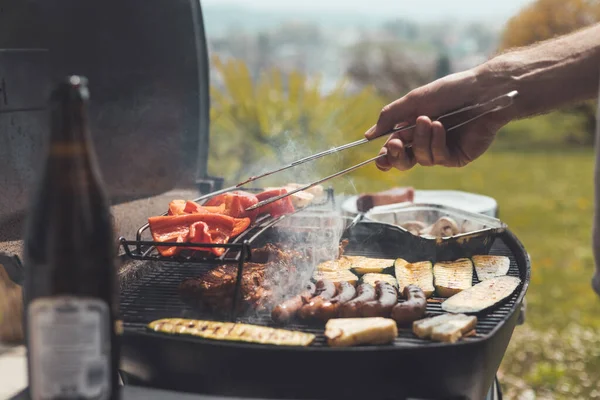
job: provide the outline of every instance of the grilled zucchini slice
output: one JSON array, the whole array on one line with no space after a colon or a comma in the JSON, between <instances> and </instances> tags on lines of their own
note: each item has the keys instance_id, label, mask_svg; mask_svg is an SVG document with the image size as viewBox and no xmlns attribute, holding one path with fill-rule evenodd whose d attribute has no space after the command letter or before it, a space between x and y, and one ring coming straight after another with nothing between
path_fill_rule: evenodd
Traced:
<instances>
[{"instance_id":1,"label":"grilled zucchini slice","mask_svg":"<svg viewBox=\"0 0 600 400\"><path fill-rule=\"evenodd\" d=\"M484 310L502 301L508 297L514 292L521 282L520 278L509 276L501 276L488 279L451 297L442 303L442 309L448 312L459 313L476 313Z\"/></svg>"},{"instance_id":2,"label":"grilled zucchini slice","mask_svg":"<svg viewBox=\"0 0 600 400\"><path fill-rule=\"evenodd\" d=\"M324 272L336 272L342 270L350 270L354 265L362 263L367 258L360 256L342 256L335 260L331 260L325 261L316 266L317 271Z\"/></svg>"},{"instance_id":3,"label":"grilled zucchini slice","mask_svg":"<svg viewBox=\"0 0 600 400\"><path fill-rule=\"evenodd\" d=\"M397 327L395 321L389 318L375 317L369 318L340 318L330 319L327 323L325 329L325 336L327 337L329 346L336 347L344 347L365 344L384 344L392 342L397 337L398 333Z\"/></svg>"},{"instance_id":4,"label":"grilled zucchini slice","mask_svg":"<svg viewBox=\"0 0 600 400\"><path fill-rule=\"evenodd\" d=\"M473 272L473 267L470 259L463 258L452 262L438 262L433 266L434 283L437 294L442 297L450 297L472 286Z\"/></svg>"},{"instance_id":5,"label":"grilled zucchini slice","mask_svg":"<svg viewBox=\"0 0 600 400\"><path fill-rule=\"evenodd\" d=\"M474 265L478 280L482 281L499 276L503 276L507 274L510 266L510 258L503 256L481 255L472 256L472 260Z\"/></svg>"},{"instance_id":6,"label":"grilled zucchini slice","mask_svg":"<svg viewBox=\"0 0 600 400\"><path fill-rule=\"evenodd\" d=\"M400 258L395 260L394 266L396 279L397 280L399 292L402 293L405 287L411 285L415 285L423 291L426 297L431 297L435 290L433 282L433 267L431 262L427 261L413 263L409 263L405 260Z\"/></svg>"},{"instance_id":7,"label":"grilled zucchini slice","mask_svg":"<svg viewBox=\"0 0 600 400\"><path fill-rule=\"evenodd\" d=\"M308 346L314 341L315 335L307 333L273 328L248 324L211 321L174 318L168 318L151 322L148 326L150 330L163 333L195 336L207 339L234 341L239 341L243 342L284 346Z\"/></svg>"},{"instance_id":8,"label":"grilled zucchini slice","mask_svg":"<svg viewBox=\"0 0 600 400\"><path fill-rule=\"evenodd\" d=\"M361 257L361 259L355 261L352 266L351 271L358 275L362 275L370 273L392 273L392 267L394 263L394 259L385 259L373 258Z\"/></svg>"},{"instance_id":9,"label":"grilled zucchini slice","mask_svg":"<svg viewBox=\"0 0 600 400\"><path fill-rule=\"evenodd\" d=\"M387 274L373 273L369 273L362 276L360 280L361 283L367 283L375 287L377 281L383 281L388 283L398 289L398 283L393 275Z\"/></svg>"},{"instance_id":10,"label":"grilled zucchini slice","mask_svg":"<svg viewBox=\"0 0 600 400\"><path fill-rule=\"evenodd\" d=\"M317 271L313 274L313 278L316 282L316 280L323 279L330 280L334 282L347 282L355 286L359 278L349 270L345 269L346 270L330 271Z\"/></svg>"}]
</instances>

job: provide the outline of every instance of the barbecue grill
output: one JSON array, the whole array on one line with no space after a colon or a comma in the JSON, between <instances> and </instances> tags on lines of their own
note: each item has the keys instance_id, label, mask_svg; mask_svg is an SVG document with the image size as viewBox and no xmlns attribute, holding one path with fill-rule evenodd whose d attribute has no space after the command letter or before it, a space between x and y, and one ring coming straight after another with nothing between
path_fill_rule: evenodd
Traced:
<instances>
[{"instance_id":1,"label":"barbecue grill","mask_svg":"<svg viewBox=\"0 0 600 400\"><path fill-rule=\"evenodd\" d=\"M0 24L6 30L0 41L0 59L0 139L9 145L0 147L0 178L4 187L0 195L0 250L10 256L2 259L12 279L20 283L22 278L14 255L20 255L20 240L28 191L48 119L44 107L51 79L75 72L88 76L92 95L90 123L102 171L114 204L115 226L122 239L121 297L123 373L125 383L193 392L268 398L342 398L397 399L409 396L417 398L483 398L490 387L514 328L529 279L529 261L523 246L508 229L496 237L489 254L507 255L512 263L508 274L521 277L522 284L509 300L478 318L477 335L453 345L425 342L403 329L392 345L335 349L327 347L319 325L292 324L286 327L318 334L314 344L304 349L222 342L162 335L145 330L146 323L162 317L209 317L183 303L175 291L183 278L197 275L223 262L237 264L240 272L250 250L281 239L282 229L296 228L302 236L302 226L289 222L307 215L308 211L276 220L264 220L231 245L224 259L209 259L190 253L176 259L166 259L157 254L143 226L148 217L164 212L169 201L175 198L190 198L222 188L223 178L209 176L207 164L209 149L208 56L200 4L193 0L110 0L86 3L84 8L79 0L43 1L8 0L1 3ZM351 239L346 254L421 259L423 254L411 254L399 246L408 238L391 225L361 220L345 220L344 237ZM313 208L327 214L340 202L329 190L325 203ZM268 316L230 316L239 320L270 326ZM440 313L439 304L429 303L428 313Z\"/></svg>"},{"instance_id":2,"label":"barbecue grill","mask_svg":"<svg viewBox=\"0 0 600 400\"><path fill-rule=\"evenodd\" d=\"M477 334L455 344L437 343L416 338L409 329L400 329L399 336L392 344L383 346L363 346L341 349L327 347L322 325L294 323L284 328L317 334L312 346L301 348L290 348L262 345L231 343L181 336L173 336L147 331L146 325L153 320L171 317L214 319L212 315L204 313L185 304L177 293L177 288L182 279L198 276L215 265L199 259L168 263L131 282L122 289L121 309L124 326L123 345L124 369L132 382L155 385L162 388L206 393L267 398L355 399L364 398L391 399L416 398L436 399L457 398L482 399L491 385L518 319L520 307L529 282L530 264L523 247L512 233L505 231L496 238L489 254L509 256L511 263L508 275L519 277L523 283L507 301L478 316ZM345 254L385 258L401 257L412 263L423 260L419 254L407 252L399 244L406 240L405 232L392 226L375 222L346 220L347 226L342 237L349 240ZM282 241L282 233L273 225L253 235L253 240L245 242L253 248ZM274 326L269 315L238 316L235 321ZM427 308L428 315L436 315L442 313L440 303L430 302ZM317 225L312 229L323 229Z\"/></svg>"}]
</instances>

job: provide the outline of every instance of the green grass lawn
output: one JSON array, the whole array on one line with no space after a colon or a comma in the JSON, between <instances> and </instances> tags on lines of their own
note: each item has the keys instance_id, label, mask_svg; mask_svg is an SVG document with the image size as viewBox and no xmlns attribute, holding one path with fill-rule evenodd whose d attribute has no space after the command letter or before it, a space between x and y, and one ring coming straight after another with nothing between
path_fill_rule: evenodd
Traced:
<instances>
[{"instance_id":1,"label":"green grass lawn","mask_svg":"<svg viewBox=\"0 0 600 400\"><path fill-rule=\"evenodd\" d=\"M600 398L600 298L591 290L590 281L594 267L591 240L593 208L593 175L594 159L592 150L561 152L512 152L502 151L490 152L464 169L432 168L418 167L409 172L391 171L383 174L374 167L366 167L354 175L354 183L358 191L382 189L394 186L410 185L418 189L443 189L462 190L491 196L498 201L501 218L520 239L532 257L532 278L527 297L528 304L526 325L517 328L508 353L503 361L502 378L509 398L517 398L515 394L533 390L539 398ZM526 352L518 354L517 347L527 348Z\"/></svg>"}]
</instances>

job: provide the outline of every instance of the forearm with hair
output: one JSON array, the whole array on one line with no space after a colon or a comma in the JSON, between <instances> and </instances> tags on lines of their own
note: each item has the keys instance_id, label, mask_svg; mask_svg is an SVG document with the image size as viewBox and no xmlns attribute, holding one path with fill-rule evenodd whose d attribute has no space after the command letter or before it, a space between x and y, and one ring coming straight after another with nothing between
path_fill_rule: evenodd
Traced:
<instances>
[{"instance_id":1,"label":"forearm with hair","mask_svg":"<svg viewBox=\"0 0 600 400\"><path fill-rule=\"evenodd\" d=\"M475 69L478 79L484 92L488 90L500 94L518 89L519 95L511 112L510 119L525 118L580 101L597 97L600 77L600 23L571 34L539 43L526 48L516 49L497 56Z\"/></svg>"}]
</instances>

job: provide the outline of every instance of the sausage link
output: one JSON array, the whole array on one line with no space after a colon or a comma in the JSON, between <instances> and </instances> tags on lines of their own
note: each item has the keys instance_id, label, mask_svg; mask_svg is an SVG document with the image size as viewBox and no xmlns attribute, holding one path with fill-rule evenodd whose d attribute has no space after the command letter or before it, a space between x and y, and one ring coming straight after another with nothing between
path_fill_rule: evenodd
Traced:
<instances>
[{"instance_id":1,"label":"sausage link","mask_svg":"<svg viewBox=\"0 0 600 400\"><path fill-rule=\"evenodd\" d=\"M287 322L293 318L301 307L316 293L316 286L310 281L303 292L291 298L276 306L272 311L271 316L273 321L279 323L283 323Z\"/></svg>"},{"instance_id":2,"label":"sausage link","mask_svg":"<svg viewBox=\"0 0 600 400\"><path fill-rule=\"evenodd\" d=\"M336 317L338 313L340 305L341 305L351 300L356 295L356 291L355 287L351 284L347 282L340 282L337 286L337 292L336 296L325 302L321 304L315 316L318 319L322 321L327 321L332 318Z\"/></svg>"},{"instance_id":3,"label":"sausage link","mask_svg":"<svg viewBox=\"0 0 600 400\"><path fill-rule=\"evenodd\" d=\"M360 315L363 317L389 317L393 308L397 303L398 299L398 293L395 287L386 282L378 281L375 288L377 295L377 299L363 304L360 308Z\"/></svg>"},{"instance_id":4,"label":"sausage link","mask_svg":"<svg viewBox=\"0 0 600 400\"><path fill-rule=\"evenodd\" d=\"M345 303L340 305L338 312L339 316L344 318L360 317L360 306L365 303L374 300L376 297L376 292L374 287L369 284L364 283L359 285L356 291L357 295L355 298Z\"/></svg>"},{"instance_id":5,"label":"sausage link","mask_svg":"<svg viewBox=\"0 0 600 400\"><path fill-rule=\"evenodd\" d=\"M423 291L415 285L407 285L403 291L403 296L407 298L407 300L394 306L391 317L400 325L403 325L411 323L424 317L426 312L427 300Z\"/></svg>"},{"instance_id":6,"label":"sausage link","mask_svg":"<svg viewBox=\"0 0 600 400\"><path fill-rule=\"evenodd\" d=\"M298 312L298 316L303 319L307 319L314 318L318 310L325 301L330 299L335 296L336 292L336 286L332 281L328 280L318 280L316 283L316 295L309 300L308 303L303 305Z\"/></svg>"}]
</instances>

